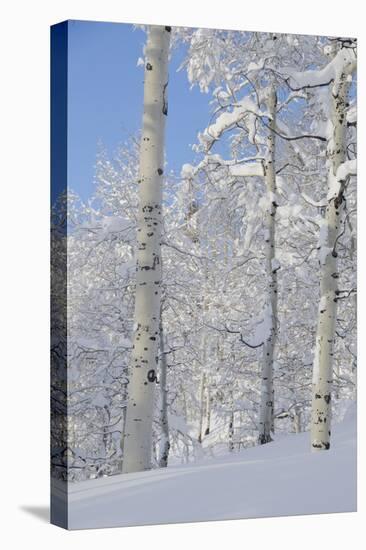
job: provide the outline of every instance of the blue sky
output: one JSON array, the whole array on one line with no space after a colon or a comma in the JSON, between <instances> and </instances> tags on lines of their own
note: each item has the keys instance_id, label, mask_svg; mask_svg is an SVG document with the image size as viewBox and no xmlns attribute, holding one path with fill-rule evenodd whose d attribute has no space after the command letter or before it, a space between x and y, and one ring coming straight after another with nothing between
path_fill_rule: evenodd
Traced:
<instances>
[{"instance_id":1,"label":"blue sky","mask_svg":"<svg viewBox=\"0 0 366 550\"><path fill-rule=\"evenodd\" d=\"M131 135L135 135L141 129L143 101L143 66L137 66L137 59L141 56L146 37L145 33L129 24L74 21L70 21L68 35L68 119L69 123L68 142L68 185L85 199L90 196L93 190L94 168L98 144L100 140L111 153ZM184 70L176 72L184 56L184 48L179 48L173 52L169 70L169 109L166 131L166 143L167 169L179 172L182 164L193 160L194 156L188 144L195 143L198 130L202 132L209 120L209 96L201 93L197 87L191 90Z\"/></svg>"}]
</instances>

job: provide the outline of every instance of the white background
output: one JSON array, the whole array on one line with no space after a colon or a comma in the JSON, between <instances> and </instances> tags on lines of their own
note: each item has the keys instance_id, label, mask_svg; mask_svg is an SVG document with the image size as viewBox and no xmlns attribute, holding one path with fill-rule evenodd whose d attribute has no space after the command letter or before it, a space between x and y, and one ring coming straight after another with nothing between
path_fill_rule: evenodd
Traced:
<instances>
[{"instance_id":1,"label":"white background","mask_svg":"<svg viewBox=\"0 0 366 550\"><path fill-rule=\"evenodd\" d=\"M0 133L1 141L0 188L1 258L0 309L2 317L0 367L1 442L0 538L4 540L3 548L76 549L138 548L145 546L152 548L253 548L290 549L317 548L338 549L359 548L365 507L361 488L365 478L362 427L360 421L360 500L358 513L320 516L263 519L195 524L68 532L48 524L46 517L49 487L48 431L49 427L49 225L49 25L65 19L81 19L230 28L249 30L351 36L359 37L359 116L361 120L359 139L360 164L359 169L359 235L365 236L363 206L365 199L364 163L365 139L365 102L364 21L361 2L330 0L272 0L250 1L180 0L87 1L77 0L25 1L2 1L0 86L1 102ZM364 415L362 371L359 377L359 419ZM365 333L362 287L359 311L359 334ZM360 243L360 286L365 284L364 256ZM362 369L364 356L360 342L359 363Z\"/></svg>"}]
</instances>

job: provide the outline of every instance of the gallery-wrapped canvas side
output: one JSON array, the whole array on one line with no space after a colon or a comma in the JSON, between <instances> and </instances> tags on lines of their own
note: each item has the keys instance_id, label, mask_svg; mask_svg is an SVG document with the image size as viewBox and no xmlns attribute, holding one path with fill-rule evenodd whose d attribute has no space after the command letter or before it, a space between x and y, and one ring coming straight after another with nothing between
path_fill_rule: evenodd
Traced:
<instances>
[{"instance_id":1,"label":"gallery-wrapped canvas side","mask_svg":"<svg viewBox=\"0 0 366 550\"><path fill-rule=\"evenodd\" d=\"M67 81L68 59L68 22L63 22L51 27L51 219L50 228L51 252L51 391L51 523L64 528L68 528L67 474L68 462L67 393Z\"/></svg>"}]
</instances>

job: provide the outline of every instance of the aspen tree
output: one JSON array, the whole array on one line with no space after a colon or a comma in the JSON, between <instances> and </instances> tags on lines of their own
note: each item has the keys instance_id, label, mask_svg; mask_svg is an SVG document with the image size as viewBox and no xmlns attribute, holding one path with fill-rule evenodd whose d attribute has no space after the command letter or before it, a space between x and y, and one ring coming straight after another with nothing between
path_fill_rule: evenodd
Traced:
<instances>
[{"instance_id":1,"label":"aspen tree","mask_svg":"<svg viewBox=\"0 0 366 550\"><path fill-rule=\"evenodd\" d=\"M160 443L159 467L167 467L170 447L169 428L168 407L167 369L168 368L167 361L167 357L165 349L165 340L164 329L161 315L160 322L160 377L159 381L160 389L160 397L161 401L160 406L160 426L162 431L162 435Z\"/></svg>"},{"instance_id":2,"label":"aspen tree","mask_svg":"<svg viewBox=\"0 0 366 550\"><path fill-rule=\"evenodd\" d=\"M272 440L271 433L273 422L274 397L273 380L273 367L274 355L277 332L277 272L278 268L275 261L275 219L277 206L276 201L275 142L276 113L277 99L275 87L271 86L268 93L267 105L271 118L269 125L269 132L267 140L267 150L264 170L268 206L267 207L265 223L266 261L267 295L265 314L269 322L268 332L263 345L263 358L261 378L261 395L258 442L264 444Z\"/></svg>"},{"instance_id":3,"label":"aspen tree","mask_svg":"<svg viewBox=\"0 0 366 550\"><path fill-rule=\"evenodd\" d=\"M123 446L123 473L147 470L151 468L152 431L155 386L158 355L162 270L161 265L162 197L164 153L164 134L167 109L168 59L171 27L151 26L147 37L144 82L144 101L143 124L140 152L138 225L137 234L136 285L133 350L131 360L129 390Z\"/></svg>"},{"instance_id":4,"label":"aspen tree","mask_svg":"<svg viewBox=\"0 0 366 550\"><path fill-rule=\"evenodd\" d=\"M355 55L353 49L347 48L342 48L335 57L336 64L341 64L341 70L337 70L331 89L331 131L328 137L326 154L328 173L328 188L327 203L320 238L320 296L314 358L312 397L311 446L313 451L330 449L331 425L331 396L333 376L333 361L337 308L337 281L338 277L337 256L337 243L341 229L344 206L344 184L354 165L346 166L347 170L341 170L346 159L346 141L345 137L347 124L346 114L350 82L352 73L355 69Z\"/></svg>"}]
</instances>

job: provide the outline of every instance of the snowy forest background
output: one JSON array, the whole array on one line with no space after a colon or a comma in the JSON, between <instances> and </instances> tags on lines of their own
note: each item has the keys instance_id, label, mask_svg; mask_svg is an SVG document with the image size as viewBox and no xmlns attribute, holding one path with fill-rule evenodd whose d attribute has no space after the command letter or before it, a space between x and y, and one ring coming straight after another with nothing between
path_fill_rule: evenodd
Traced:
<instances>
[{"instance_id":1,"label":"snowy forest background","mask_svg":"<svg viewBox=\"0 0 366 550\"><path fill-rule=\"evenodd\" d=\"M156 370L153 375L152 469L194 463L228 454L243 453L251 447L314 428L314 406L321 368L317 356L327 354L331 393L321 412L321 424L331 425L324 411L331 409L332 425L339 423L356 399L356 74L356 41L351 39L203 29L171 28L170 55L184 47L185 57L180 70L186 72L186 86L197 86L210 105L211 114L192 147L192 161L163 175L163 196L161 253L162 281ZM71 189L56 198L52 212L52 423L53 435L52 470L55 478L79 481L118 474L123 470L123 444L132 368L131 357L135 330L136 255L139 218L140 135L134 135L112 152L101 144L96 161L94 193L86 200ZM335 318L327 329L335 333L325 353L318 340L321 311L328 307L331 300ZM169 109L174 104L168 93Z\"/></svg>"}]
</instances>

